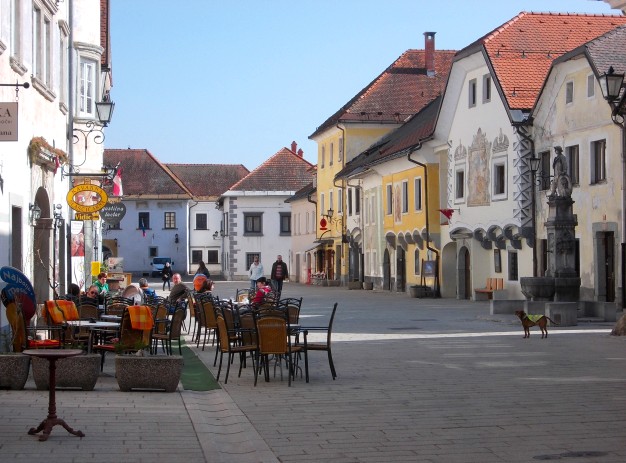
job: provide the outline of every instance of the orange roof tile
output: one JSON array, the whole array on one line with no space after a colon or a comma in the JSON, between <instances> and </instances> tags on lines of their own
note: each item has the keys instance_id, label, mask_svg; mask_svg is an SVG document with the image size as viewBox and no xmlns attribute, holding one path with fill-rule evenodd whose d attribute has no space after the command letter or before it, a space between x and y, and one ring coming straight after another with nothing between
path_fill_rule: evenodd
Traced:
<instances>
[{"instance_id":1,"label":"orange roof tile","mask_svg":"<svg viewBox=\"0 0 626 463\"><path fill-rule=\"evenodd\" d=\"M261 165L255 169L242 179L231 187L230 190L266 191L295 191L299 190L310 182L312 175L311 168L315 167L295 152L285 147L280 150Z\"/></svg>"},{"instance_id":2,"label":"orange roof tile","mask_svg":"<svg viewBox=\"0 0 626 463\"><path fill-rule=\"evenodd\" d=\"M484 47L508 103L510 109L528 109L532 108L554 59L563 54L621 25L626 24L626 16L584 14L523 12L459 52L456 60L476 51L476 47Z\"/></svg>"},{"instance_id":3,"label":"orange roof tile","mask_svg":"<svg viewBox=\"0 0 626 463\"><path fill-rule=\"evenodd\" d=\"M431 101L443 92L455 53L455 50L434 50L434 62L435 76L427 76L425 61L425 50L418 50L412 49L405 52L374 80L314 131L310 138L316 135L340 122L366 122L399 123L418 112Z\"/></svg>"}]
</instances>

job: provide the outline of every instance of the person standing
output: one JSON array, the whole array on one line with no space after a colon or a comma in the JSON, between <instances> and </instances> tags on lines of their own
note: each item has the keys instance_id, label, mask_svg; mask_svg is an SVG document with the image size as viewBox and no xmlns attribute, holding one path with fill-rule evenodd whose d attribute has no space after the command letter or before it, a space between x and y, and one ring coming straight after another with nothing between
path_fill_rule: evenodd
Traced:
<instances>
[{"instance_id":1,"label":"person standing","mask_svg":"<svg viewBox=\"0 0 626 463\"><path fill-rule=\"evenodd\" d=\"M288 278L288 271L287 266L282 260L282 256L278 254L276 262L272 266L271 276L271 280L276 282L276 286L275 288L279 295L282 291L283 281Z\"/></svg>"},{"instance_id":2,"label":"person standing","mask_svg":"<svg viewBox=\"0 0 626 463\"><path fill-rule=\"evenodd\" d=\"M205 276L206 278L210 278L210 273L205 264L203 261L199 261L198 266L198 268L196 272L196 275L201 274Z\"/></svg>"},{"instance_id":3,"label":"person standing","mask_svg":"<svg viewBox=\"0 0 626 463\"><path fill-rule=\"evenodd\" d=\"M162 270L161 274L163 282L163 292L165 289L166 282L169 290L171 290L170 283L170 279L172 278L173 272L169 262L166 262Z\"/></svg>"},{"instance_id":4,"label":"person standing","mask_svg":"<svg viewBox=\"0 0 626 463\"><path fill-rule=\"evenodd\" d=\"M259 261L259 256L254 256L253 262L250 266L249 272L250 284L251 284L250 289L256 289L256 281L263 276L264 272L263 265Z\"/></svg>"}]
</instances>

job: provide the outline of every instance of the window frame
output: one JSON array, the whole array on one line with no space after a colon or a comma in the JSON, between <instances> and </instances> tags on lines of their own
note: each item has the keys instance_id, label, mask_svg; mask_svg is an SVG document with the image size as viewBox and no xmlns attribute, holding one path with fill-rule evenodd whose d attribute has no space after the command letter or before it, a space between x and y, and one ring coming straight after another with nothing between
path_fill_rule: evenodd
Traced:
<instances>
[{"instance_id":1,"label":"window frame","mask_svg":"<svg viewBox=\"0 0 626 463\"><path fill-rule=\"evenodd\" d=\"M199 212L195 214L195 230L208 230L208 213L204 212ZM199 224L199 218L203 217L204 223L204 227L201 227L202 223ZM201 220L200 220L201 223L203 221Z\"/></svg>"},{"instance_id":2,"label":"window frame","mask_svg":"<svg viewBox=\"0 0 626 463\"><path fill-rule=\"evenodd\" d=\"M474 79L470 79L468 82L468 107L471 108L476 107L477 103L477 80L475 77Z\"/></svg>"},{"instance_id":3,"label":"window frame","mask_svg":"<svg viewBox=\"0 0 626 463\"><path fill-rule=\"evenodd\" d=\"M491 75L489 74L485 74L484 76L483 74L482 84L483 88L482 89L482 104L487 103L491 101L491 86L492 88L491 81Z\"/></svg>"},{"instance_id":4,"label":"window frame","mask_svg":"<svg viewBox=\"0 0 626 463\"><path fill-rule=\"evenodd\" d=\"M360 206L361 196L361 188L359 187L355 187L354 190L355 191L354 198L354 215L356 216L360 215L361 210Z\"/></svg>"},{"instance_id":5,"label":"window frame","mask_svg":"<svg viewBox=\"0 0 626 463\"><path fill-rule=\"evenodd\" d=\"M329 166L333 166L334 161L333 156L334 158L334 144L332 141L329 146Z\"/></svg>"},{"instance_id":6,"label":"window frame","mask_svg":"<svg viewBox=\"0 0 626 463\"><path fill-rule=\"evenodd\" d=\"M461 167L457 167L455 170L454 185L455 185L454 194L454 199L455 203L460 203L465 201L465 166ZM461 177L461 182L459 182L459 177Z\"/></svg>"},{"instance_id":7,"label":"window frame","mask_svg":"<svg viewBox=\"0 0 626 463\"><path fill-rule=\"evenodd\" d=\"M280 236L291 236L292 232L291 219L293 215L289 212L279 212L279 227L280 233L279 231ZM287 229L285 229L284 225L287 225Z\"/></svg>"},{"instance_id":8,"label":"window frame","mask_svg":"<svg viewBox=\"0 0 626 463\"><path fill-rule=\"evenodd\" d=\"M321 163L320 163L322 170L325 166L325 145L322 145L321 148Z\"/></svg>"},{"instance_id":9,"label":"window frame","mask_svg":"<svg viewBox=\"0 0 626 463\"><path fill-rule=\"evenodd\" d=\"M176 212L172 211L165 211L163 217L164 218L163 229L167 229L168 230L172 229L176 229ZM173 224L172 226L172 222L173 220Z\"/></svg>"},{"instance_id":10,"label":"window frame","mask_svg":"<svg viewBox=\"0 0 626 463\"><path fill-rule=\"evenodd\" d=\"M343 190L342 188L338 188L337 191L337 213L339 214L343 214Z\"/></svg>"},{"instance_id":11,"label":"window frame","mask_svg":"<svg viewBox=\"0 0 626 463\"><path fill-rule=\"evenodd\" d=\"M571 180L572 186L578 186L580 181L580 149L578 144L574 145L566 146L565 150L565 154L567 161L567 172Z\"/></svg>"},{"instance_id":12,"label":"window frame","mask_svg":"<svg viewBox=\"0 0 626 463\"><path fill-rule=\"evenodd\" d=\"M540 172L539 179L539 191L545 191L550 189L550 166L551 156L550 151L545 151L539 152L540 164L540 169L538 173Z\"/></svg>"},{"instance_id":13,"label":"window frame","mask_svg":"<svg viewBox=\"0 0 626 463\"><path fill-rule=\"evenodd\" d=\"M423 197L422 186L423 182L421 176L414 178L414 210L417 212L422 211L423 207Z\"/></svg>"},{"instance_id":14,"label":"window frame","mask_svg":"<svg viewBox=\"0 0 626 463\"><path fill-rule=\"evenodd\" d=\"M590 185L606 183L607 179L606 160L606 139L601 139L599 140L595 140L591 142L590 159L591 164L590 169L591 180ZM599 153L598 150L599 146L601 148Z\"/></svg>"},{"instance_id":15,"label":"window frame","mask_svg":"<svg viewBox=\"0 0 626 463\"><path fill-rule=\"evenodd\" d=\"M150 217L150 213L149 211L145 211L139 212L138 210L138 226L137 230L151 230ZM142 219L143 221L143 227L142 224Z\"/></svg>"},{"instance_id":16,"label":"window frame","mask_svg":"<svg viewBox=\"0 0 626 463\"><path fill-rule=\"evenodd\" d=\"M78 74L79 72L78 85L79 87L76 93L78 117L95 118L96 114L95 106L96 100L96 90L98 87L97 73L98 63L94 58L84 56L80 56ZM85 76L87 70L93 70L93 78L91 79Z\"/></svg>"},{"instance_id":17,"label":"window frame","mask_svg":"<svg viewBox=\"0 0 626 463\"><path fill-rule=\"evenodd\" d=\"M243 212L244 228L244 236L259 236L263 235L263 212ZM248 224L248 219L252 219L252 225L251 230ZM258 231L256 228L254 219L258 219Z\"/></svg>"},{"instance_id":18,"label":"window frame","mask_svg":"<svg viewBox=\"0 0 626 463\"><path fill-rule=\"evenodd\" d=\"M215 249L208 249L207 252L207 257L205 263L208 264L219 264L219 250ZM215 257L214 259L212 256L213 254Z\"/></svg>"},{"instance_id":19,"label":"window frame","mask_svg":"<svg viewBox=\"0 0 626 463\"><path fill-rule=\"evenodd\" d=\"M385 215L389 215L387 216L393 215L393 185L392 183L388 183L385 190L386 192L386 202Z\"/></svg>"},{"instance_id":20,"label":"window frame","mask_svg":"<svg viewBox=\"0 0 626 463\"><path fill-rule=\"evenodd\" d=\"M574 103L574 89L575 91L574 83L572 80L565 82L565 103L566 105L570 105Z\"/></svg>"},{"instance_id":21,"label":"window frame","mask_svg":"<svg viewBox=\"0 0 626 463\"><path fill-rule=\"evenodd\" d=\"M519 268L518 255L517 251L508 250L508 255L508 281L519 281Z\"/></svg>"},{"instance_id":22,"label":"window frame","mask_svg":"<svg viewBox=\"0 0 626 463\"><path fill-rule=\"evenodd\" d=\"M402 193L401 210L402 214L408 214L409 208L409 195L408 180L403 180L402 183Z\"/></svg>"},{"instance_id":23,"label":"window frame","mask_svg":"<svg viewBox=\"0 0 626 463\"><path fill-rule=\"evenodd\" d=\"M507 161L506 157L500 157L493 160L492 167L492 200L502 200L507 198Z\"/></svg>"},{"instance_id":24,"label":"window frame","mask_svg":"<svg viewBox=\"0 0 626 463\"><path fill-rule=\"evenodd\" d=\"M348 216L352 216L353 214L353 208L352 199L353 195L352 194L353 188L349 187L347 190L347 200Z\"/></svg>"},{"instance_id":25,"label":"window frame","mask_svg":"<svg viewBox=\"0 0 626 463\"><path fill-rule=\"evenodd\" d=\"M419 275L421 274L420 261L420 249L416 246L414 250L414 275Z\"/></svg>"},{"instance_id":26,"label":"window frame","mask_svg":"<svg viewBox=\"0 0 626 463\"><path fill-rule=\"evenodd\" d=\"M203 260L203 253L202 249L192 249L191 252L191 264L197 264L201 261Z\"/></svg>"},{"instance_id":27,"label":"window frame","mask_svg":"<svg viewBox=\"0 0 626 463\"><path fill-rule=\"evenodd\" d=\"M591 98L590 99L595 97L595 84L596 80L595 75L592 73L587 76L587 98Z\"/></svg>"}]
</instances>

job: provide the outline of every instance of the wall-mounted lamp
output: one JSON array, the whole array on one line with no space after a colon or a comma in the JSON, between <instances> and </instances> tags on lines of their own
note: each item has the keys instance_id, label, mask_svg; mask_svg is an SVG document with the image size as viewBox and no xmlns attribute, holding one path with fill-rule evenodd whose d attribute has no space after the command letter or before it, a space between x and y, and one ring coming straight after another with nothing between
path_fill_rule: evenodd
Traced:
<instances>
[{"instance_id":1,"label":"wall-mounted lamp","mask_svg":"<svg viewBox=\"0 0 626 463\"><path fill-rule=\"evenodd\" d=\"M179 243L179 236L176 232L174 239L174 242L177 243Z\"/></svg>"},{"instance_id":2,"label":"wall-mounted lamp","mask_svg":"<svg viewBox=\"0 0 626 463\"><path fill-rule=\"evenodd\" d=\"M216 239L214 240L218 239L219 235L219 231L215 231L213 235L213 239Z\"/></svg>"},{"instance_id":3,"label":"wall-mounted lamp","mask_svg":"<svg viewBox=\"0 0 626 463\"><path fill-rule=\"evenodd\" d=\"M333 217L334 211L331 207L329 210L328 208L327 214L321 214L328 219L331 219Z\"/></svg>"},{"instance_id":4,"label":"wall-mounted lamp","mask_svg":"<svg viewBox=\"0 0 626 463\"><path fill-rule=\"evenodd\" d=\"M213 235L213 239L217 240L218 239L225 237L223 236L227 236L224 232L224 230L218 230L220 231L215 231Z\"/></svg>"},{"instance_id":5,"label":"wall-mounted lamp","mask_svg":"<svg viewBox=\"0 0 626 463\"><path fill-rule=\"evenodd\" d=\"M624 122L624 114L619 111L620 106L623 106L623 100L621 105L619 102L621 91L624 86L624 81L625 73L616 73L612 65L610 66L607 72L601 75L599 83L604 97L610 104L612 108L612 119L617 124L623 126Z\"/></svg>"},{"instance_id":6,"label":"wall-mounted lamp","mask_svg":"<svg viewBox=\"0 0 626 463\"><path fill-rule=\"evenodd\" d=\"M30 224L34 226L40 218L41 216L42 211L41 210L37 204L29 204L30 218Z\"/></svg>"},{"instance_id":7,"label":"wall-mounted lamp","mask_svg":"<svg viewBox=\"0 0 626 463\"><path fill-rule=\"evenodd\" d=\"M116 247L119 247L118 243L118 239L116 238L115 237L113 241L114 241Z\"/></svg>"}]
</instances>

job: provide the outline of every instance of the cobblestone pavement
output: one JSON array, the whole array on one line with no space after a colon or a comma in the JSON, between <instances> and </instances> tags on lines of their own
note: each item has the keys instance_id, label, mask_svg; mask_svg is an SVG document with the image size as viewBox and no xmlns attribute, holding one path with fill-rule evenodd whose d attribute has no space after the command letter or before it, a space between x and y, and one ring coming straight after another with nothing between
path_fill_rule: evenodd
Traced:
<instances>
[{"instance_id":1,"label":"cobblestone pavement","mask_svg":"<svg viewBox=\"0 0 626 463\"><path fill-rule=\"evenodd\" d=\"M569 328L551 327L548 339L541 339L538 329L531 329L531 339L523 339L520 323L511 315L489 315L488 303L452 300L412 299L402 294L285 284L284 296L304 296L301 325L325 325L333 302L339 302L333 338L333 353L339 377L333 382L325 353L310 353L310 383L298 377L289 388L277 369L276 376L254 387L254 374L249 366L237 378L238 360L222 390L205 392L180 391L170 394L147 392L122 393L117 388L109 358L94 392L62 391L57 393L58 415L87 436L80 440L57 426L46 443L25 433L46 415L47 395L29 382L25 391L0 391L0 460L5 461L79 461L296 462L307 461L364 462L408 461L415 462L525 462L541 460L557 460L573 462L619 462L626 461L626 338L608 336L612 323L588 323ZM217 293L229 298L242 283L217 282ZM193 348L213 371L214 348L209 346L203 351Z\"/></svg>"}]
</instances>

